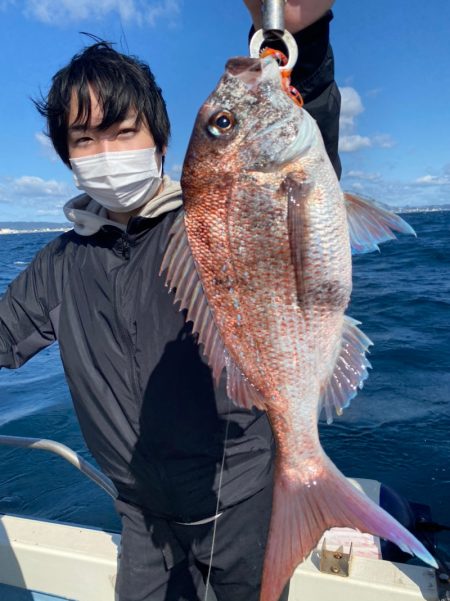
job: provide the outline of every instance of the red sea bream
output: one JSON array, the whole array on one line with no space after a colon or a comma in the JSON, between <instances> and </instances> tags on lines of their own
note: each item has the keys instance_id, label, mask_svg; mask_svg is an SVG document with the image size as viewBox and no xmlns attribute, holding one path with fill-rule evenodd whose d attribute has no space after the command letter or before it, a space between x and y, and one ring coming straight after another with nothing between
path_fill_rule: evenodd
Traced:
<instances>
[{"instance_id":1,"label":"red sea bream","mask_svg":"<svg viewBox=\"0 0 450 601\"><path fill-rule=\"evenodd\" d=\"M367 376L366 350L371 343L354 320L344 314L351 295L351 253L378 249L377 244L394 237L393 230L412 234L411 228L398 216L362 198L343 194L314 119L282 90L277 63L272 59L236 58L228 61L225 74L199 112L185 160L182 178L184 208L175 225L161 270L167 269L167 280L193 324L216 379L226 368L229 397L246 408L255 406L267 412L277 445L273 508L262 579L261 601L276 601L297 565L308 555L326 529L335 526L348 526L386 538L435 566L433 558L413 535L351 485L325 454L319 441L317 421L322 410L330 423L333 413L341 414Z\"/></svg>"}]
</instances>

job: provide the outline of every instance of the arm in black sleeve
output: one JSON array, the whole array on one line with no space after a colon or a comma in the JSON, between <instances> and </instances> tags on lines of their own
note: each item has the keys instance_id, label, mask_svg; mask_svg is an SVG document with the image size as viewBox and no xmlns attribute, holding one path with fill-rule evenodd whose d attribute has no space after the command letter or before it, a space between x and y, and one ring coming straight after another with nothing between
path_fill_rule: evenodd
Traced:
<instances>
[{"instance_id":1,"label":"arm in black sleeve","mask_svg":"<svg viewBox=\"0 0 450 601\"><path fill-rule=\"evenodd\" d=\"M304 100L304 107L315 119L320 129L329 158L339 179L341 174L341 165L338 153L339 125L340 107L341 100L340 93L334 78L334 59L332 50L329 40L329 24L333 17L332 11L328 11L322 18L294 35L299 51L299 56L291 75L291 83L301 94ZM284 51L284 45L270 42L271 47ZM249 36L253 35L253 27Z\"/></svg>"},{"instance_id":2,"label":"arm in black sleeve","mask_svg":"<svg viewBox=\"0 0 450 601\"><path fill-rule=\"evenodd\" d=\"M299 51L299 57L291 75L291 84L301 92L304 102L304 107L315 119L321 131L327 152L338 177L341 177L341 165L338 153L339 127L339 122L341 99L339 90L334 78L334 56L329 40L329 24L333 17L332 11L328 11L321 19L294 35Z\"/></svg>"},{"instance_id":3,"label":"arm in black sleeve","mask_svg":"<svg viewBox=\"0 0 450 601\"><path fill-rule=\"evenodd\" d=\"M9 286L5 293L0 299L0 367L15 368L19 367L40 350L48 346L56 340L55 327L59 306L53 291L49 290L48 282L53 279L49 275L49 269L52 269L49 253L44 249L35 258L32 262Z\"/></svg>"}]
</instances>

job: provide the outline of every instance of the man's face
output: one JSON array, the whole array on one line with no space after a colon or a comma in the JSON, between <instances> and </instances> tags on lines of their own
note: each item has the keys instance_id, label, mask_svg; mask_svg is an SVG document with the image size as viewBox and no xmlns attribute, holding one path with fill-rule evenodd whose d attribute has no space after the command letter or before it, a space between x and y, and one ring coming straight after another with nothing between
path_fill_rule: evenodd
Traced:
<instances>
[{"instance_id":1,"label":"man's face","mask_svg":"<svg viewBox=\"0 0 450 601\"><path fill-rule=\"evenodd\" d=\"M154 138L145 123L136 124L136 112L131 108L125 119L112 125L108 129L100 131L95 128L102 122L103 112L93 91L90 87L91 117L86 129L85 127L75 124L78 111L78 103L75 90L72 94L69 117L68 142L69 158L80 158L106 152L111 152L131 150L139 150L155 146Z\"/></svg>"}]
</instances>

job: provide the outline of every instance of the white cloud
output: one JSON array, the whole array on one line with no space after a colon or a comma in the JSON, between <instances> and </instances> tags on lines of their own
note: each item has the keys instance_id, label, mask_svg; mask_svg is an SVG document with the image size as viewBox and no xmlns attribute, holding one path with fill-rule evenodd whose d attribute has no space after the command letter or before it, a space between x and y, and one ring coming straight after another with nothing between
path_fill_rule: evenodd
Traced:
<instances>
[{"instance_id":1,"label":"white cloud","mask_svg":"<svg viewBox=\"0 0 450 601\"><path fill-rule=\"evenodd\" d=\"M62 207L69 198L77 194L77 190L72 186L65 182L52 179L47 180L34 176L25 175L17 178L0 178L0 203L8 207L14 208L14 212L18 214L27 215L30 220L37 216L52 216L57 215L62 216Z\"/></svg>"},{"instance_id":2,"label":"white cloud","mask_svg":"<svg viewBox=\"0 0 450 601\"><path fill-rule=\"evenodd\" d=\"M10 183L12 192L16 195L36 197L43 197L54 196L59 197L67 195L69 192L69 186L64 182L59 182L55 180L45 180L39 177L33 176L23 176L14 180Z\"/></svg>"},{"instance_id":3,"label":"white cloud","mask_svg":"<svg viewBox=\"0 0 450 601\"><path fill-rule=\"evenodd\" d=\"M41 147L42 153L46 157L53 162L57 162L59 158L56 152L50 139L47 135L42 132L35 132L35 138Z\"/></svg>"},{"instance_id":4,"label":"white cloud","mask_svg":"<svg viewBox=\"0 0 450 601\"><path fill-rule=\"evenodd\" d=\"M169 22L173 24L179 17L181 12L179 0L165 0L152 4L144 13L146 21L153 27L156 23L156 22L163 18L169 20Z\"/></svg>"},{"instance_id":5,"label":"white cloud","mask_svg":"<svg viewBox=\"0 0 450 601\"><path fill-rule=\"evenodd\" d=\"M368 181L377 181L381 179L381 174L377 173L369 173L357 170L352 170L347 173L346 172L346 177L363 180Z\"/></svg>"},{"instance_id":6,"label":"white cloud","mask_svg":"<svg viewBox=\"0 0 450 601\"><path fill-rule=\"evenodd\" d=\"M354 88L346 86L341 88L340 87L341 99L340 132L345 135L351 133L352 133L355 127L355 118L364 111L364 108L359 93Z\"/></svg>"},{"instance_id":7,"label":"white cloud","mask_svg":"<svg viewBox=\"0 0 450 601\"><path fill-rule=\"evenodd\" d=\"M60 24L65 22L82 21L88 19L97 20L112 12L118 13L123 20L132 20L136 18L133 0L98 0L94 2L91 0L27 0L25 11L27 15L47 24Z\"/></svg>"},{"instance_id":8,"label":"white cloud","mask_svg":"<svg viewBox=\"0 0 450 601\"><path fill-rule=\"evenodd\" d=\"M180 6L181 0L57 0L26 0L24 11L27 16L50 25L61 25L71 22L80 22L88 20L92 21L104 19L109 13L115 13L125 22L134 22L140 25L145 24L154 26L163 19L168 20L172 26L179 19L181 11Z\"/></svg>"},{"instance_id":9,"label":"white cloud","mask_svg":"<svg viewBox=\"0 0 450 601\"><path fill-rule=\"evenodd\" d=\"M450 185L450 175L439 176L435 175L426 175L416 179L415 182L416 184L428 186L430 185L437 186L446 186Z\"/></svg>"},{"instance_id":10,"label":"white cloud","mask_svg":"<svg viewBox=\"0 0 450 601\"><path fill-rule=\"evenodd\" d=\"M374 146L377 146L383 148L391 148L395 145L395 141L390 134L378 134L373 137L371 141Z\"/></svg>"},{"instance_id":11,"label":"white cloud","mask_svg":"<svg viewBox=\"0 0 450 601\"><path fill-rule=\"evenodd\" d=\"M372 137L361 135L357 133L357 117L365 111L360 95L355 88L348 86L340 87L341 99L340 132L339 152L354 152L366 148L371 147L390 148L395 145L395 142L390 134L378 134Z\"/></svg>"},{"instance_id":12,"label":"white cloud","mask_svg":"<svg viewBox=\"0 0 450 601\"><path fill-rule=\"evenodd\" d=\"M341 136L339 140L339 152L353 152L371 146L371 141L369 137L358 135L349 135L345 136Z\"/></svg>"},{"instance_id":13,"label":"white cloud","mask_svg":"<svg viewBox=\"0 0 450 601\"><path fill-rule=\"evenodd\" d=\"M357 181L352 184L351 188L356 191L360 191L364 190L364 186L361 182Z\"/></svg>"}]
</instances>

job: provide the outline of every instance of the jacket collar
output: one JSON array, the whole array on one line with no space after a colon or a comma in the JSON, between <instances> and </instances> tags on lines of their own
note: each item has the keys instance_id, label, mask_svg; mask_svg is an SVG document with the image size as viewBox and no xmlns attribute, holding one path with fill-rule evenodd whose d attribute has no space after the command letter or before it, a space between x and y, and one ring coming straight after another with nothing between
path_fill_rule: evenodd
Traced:
<instances>
[{"instance_id":1,"label":"jacket collar","mask_svg":"<svg viewBox=\"0 0 450 601\"><path fill-rule=\"evenodd\" d=\"M84 236L90 236L96 233L105 225L113 226L126 232L127 226L117 222L109 218L107 210L86 194L81 194L68 201L64 206L64 212L67 219L74 223L74 231L78 234ZM162 214L179 208L182 204L182 197L181 188L178 182L172 181L168 176L164 176L162 189L160 193L144 205L136 216L137 217L155 218Z\"/></svg>"}]
</instances>

